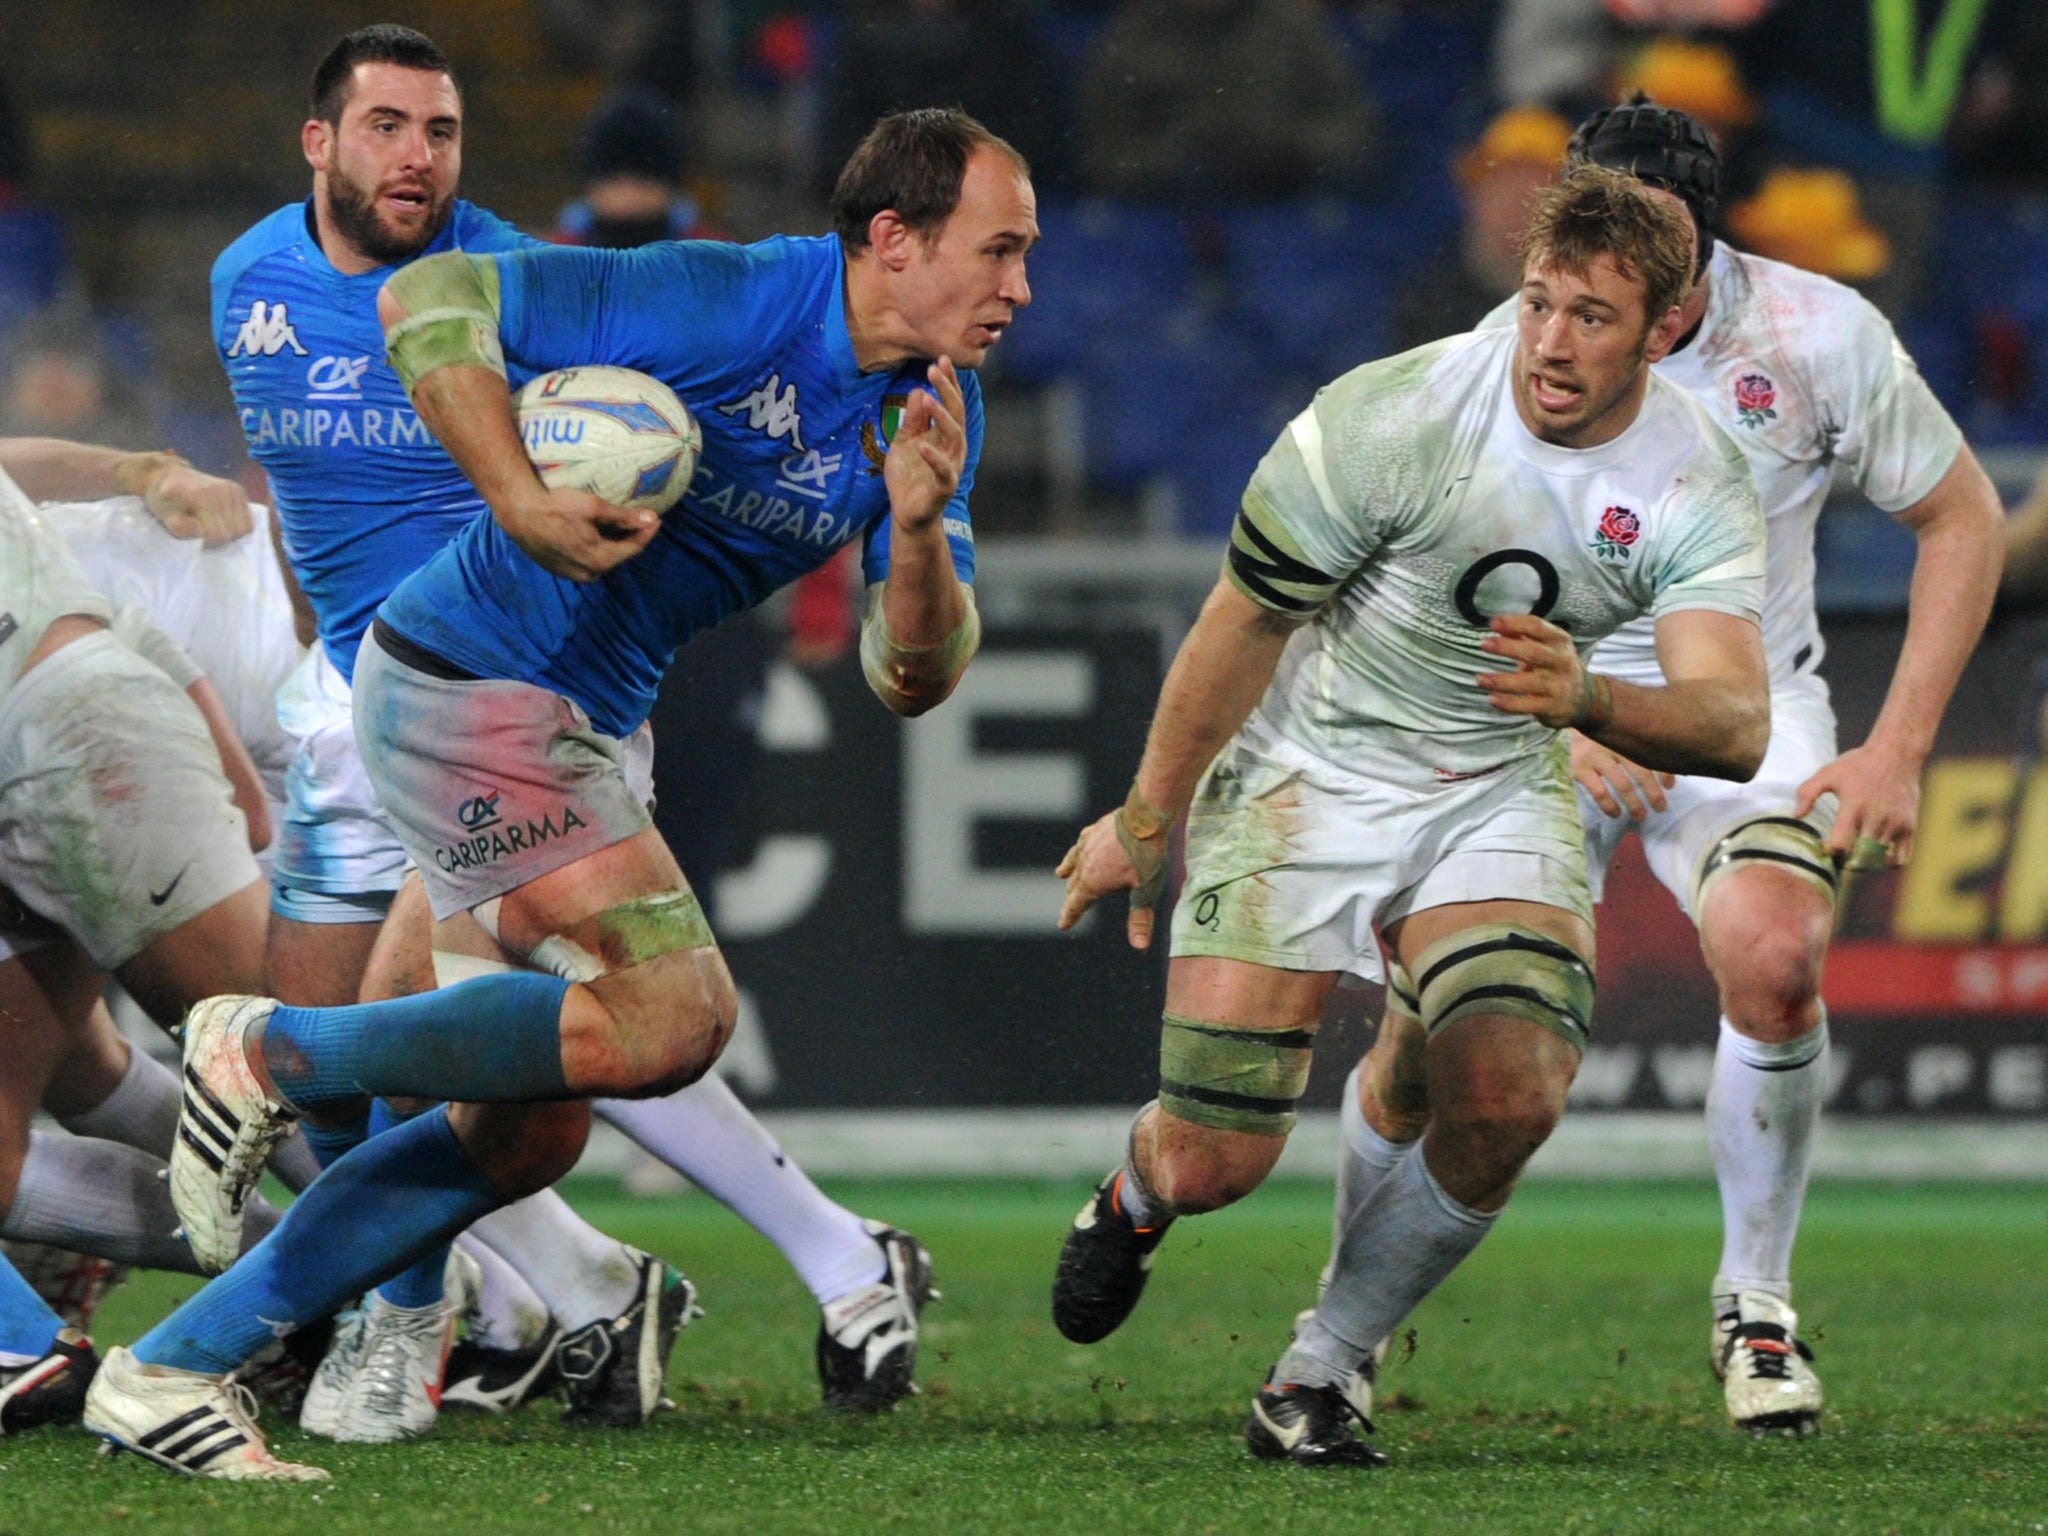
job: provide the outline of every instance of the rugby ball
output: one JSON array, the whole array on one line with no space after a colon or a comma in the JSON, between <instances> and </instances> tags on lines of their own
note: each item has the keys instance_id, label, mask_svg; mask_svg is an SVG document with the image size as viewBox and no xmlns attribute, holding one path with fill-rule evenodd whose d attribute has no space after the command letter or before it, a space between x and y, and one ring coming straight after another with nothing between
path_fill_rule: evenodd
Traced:
<instances>
[{"instance_id":1,"label":"rugby ball","mask_svg":"<svg viewBox=\"0 0 2048 1536\"><path fill-rule=\"evenodd\" d=\"M665 512L679 500L694 474L702 442L701 429L676 394L660 380L630 369L603 364L562 368L532 379L515 396L515 412L523 443L544 485L588 491L615 505Z\"/></svg>"}]
</instances>

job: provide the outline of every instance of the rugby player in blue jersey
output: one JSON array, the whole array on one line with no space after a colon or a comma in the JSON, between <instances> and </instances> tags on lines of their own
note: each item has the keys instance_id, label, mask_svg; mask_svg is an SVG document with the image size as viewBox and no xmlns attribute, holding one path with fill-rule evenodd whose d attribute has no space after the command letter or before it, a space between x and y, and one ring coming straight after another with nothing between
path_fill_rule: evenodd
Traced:
<instances>
[{"instance_id":1,"label":"rugby player in blue jersey","mask_svg":"<svg viewBox=\"0 0 2048 1536\"><path fill-rule=\"evenodd\" d=\"M190 1228L230 1223L262 1145L292 1116L379 1093L448 1100L334 1161L264 1243L100 1371L85 1416L95 1433L180 1470L233 1478L320 1476L271 1458L225 1377L281 1325L320 1312L426 1255L481 1216L560 1177L583 1146L591 1097L654 1095L697 1079L718 1056L734 1024L735 988L685 879L646 813L645 759L631 747L670 656L689 637L861 540L871 592L861 648L869 682L892 710L915 715L945 699L978 645L966 500L982 435L979 392L971 373L1029 298L1024 259L1038 232L1027 168L1014 151L958 111L922 111L885 118L846 164L833 199L834 236L738 247L680 242L621 252L566 249L428 256L395 274L380 301L394 363L418 411L491 507L391 596L357 659L356 730L371 781L426 881L439 947L518 967L414 997L322 1009L251 998L212 999L188 1018L186 1067L204 1100L180 1129L229 1143L217 1169L188 1156L173 1188ZM706 444L693 486L665 519L542 487L520 445L506 376L590 361L635 367L668 381L698 414Z\"/></svg>"},{"instance_id":2,"label":"rugby player in blue jersey","mask_svg":"<svg viewBox=\"0 0 2048 1536\"><path fill-rule=\"evenodd\" d=\"M379 602L483 509L478 494L417 417L385 355L375 296L395 269L423 253L511 251L540 244L459 197L461 99L446 58L419 32L375 25L343 37L315 70L302 148L314 172L313 195L262 220L224 252L213 272L213 326L251 452L271 476L293 566L318 621L320 641L280 702L301 749L293 766L273 889L266 986L280 1000L313 1007L416 992L433 985L425 936L430 920L416 882L400 887L410 861L363 774L349 718L356 649ZM913 1239L834 1204L784 1155L721 1079L708 1077L668 1098L599 1109L731 1207L783 1249L823 1308L818 1354L828 1402L884 1407L910 1390L917 1317L928 1262ZM619 1374L641 1331L654 1327L662 1351L686 1299L654 1261L594 1231L550 1193L489 1216L463 1244L486 1268L487 1325L451 1356L442 1400L504 1407L563 1364L570 1401L585 1415L639 1417L642 1394ZM441 1257L434 1254L377 1292L341 1336L309 1399L304 1426L340 1439L396 1439L430 1425L451 1316L443 1302ZM363 1107L307 1117L330 1160L364 1135ZM514 1335L503 1319L543 1319L549 1313L570 1330Z\"/></svg>"}]
</instances>

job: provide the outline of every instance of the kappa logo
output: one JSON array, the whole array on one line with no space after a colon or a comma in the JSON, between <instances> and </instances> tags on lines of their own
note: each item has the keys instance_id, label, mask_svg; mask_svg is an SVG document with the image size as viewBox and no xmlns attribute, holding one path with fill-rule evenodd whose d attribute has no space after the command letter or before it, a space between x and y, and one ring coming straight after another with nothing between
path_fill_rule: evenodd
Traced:
<instances>
[{"instance_id":1,"label":"kappa logo","mask_svg":"<svg viewBox=\"0 0 2048 1536\"><path fill-rule=\"evenodd\" d=\"M494 824L500 820L499 801L502 791L495 790L486 795L475 796L463 801L457 810L457 820L464 830L473 831Z\"/></svg>"},{"instance_id":2,"label":"kappa logo","mask_svg":"<svg viewBox=\"0 0 2048 1536\"><path fill-rule=\"evenodd\" d=\"M308 356L308 350L300 342L288 317L286 304L281 301L272 306L258 299L252 303L250 314L239 329L235 340L227 354L230 358L243 355L275 356L288 347L298 356Z\"/></svg>"},{"instance_id":3,"label":"kappa logo","mask_svg":"<svg viewBox=\"0 0 2048 1536\"><path fill-rule=\"evenodd\" d=\"M372 361L368 356L348 357L330 355L321 357L309 366L307 373L308 399L346 401L360 400L362 393L362 381Z\"/></svg>"},{"instance_id":4,"label":"kappa logo","mask_svg":"<svg viewBox=\"0 0 2048 1536\"><path fill-rule=\"evenodd\" d=\"M762 431L772 439L786 438L800 453L807 451L802 440L797 386L793 382L783 387L778 373L772 373L762 386L739 401L716 408L720 413L731 417L746 413L748 428Z\"/></svg>"}]
</instances>

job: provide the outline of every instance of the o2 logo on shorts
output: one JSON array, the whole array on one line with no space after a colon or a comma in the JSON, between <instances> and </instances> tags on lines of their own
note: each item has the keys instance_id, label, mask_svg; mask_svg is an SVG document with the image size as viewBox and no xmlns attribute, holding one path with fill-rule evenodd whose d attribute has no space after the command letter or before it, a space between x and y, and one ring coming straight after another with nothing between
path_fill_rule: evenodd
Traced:
<instances>
[{"instance_id":1,"label":"o2 logo on shorts","mask_svg":"<svg viewBox=\"0 0 2048 1536\"><path fill-rule=\"evenodd\" d=\"M1218 928L1220 923L1219 912L1220 902L1217 892L1211 891L1203 894L1197 902L1194 913L1194 920L1199 927L1212 931Z\"/></svg>"},{"instance_id":2,"label":"o2 logo on shorts","mask_svg":"<svg viewBox=\"0 0 2048 1536\"><path fill-rule=\"evenodd\" d=\"M457 809L456 817L463 830L473 831L495 824L500 820L499 799L502 791L495 790L486 795L480 795L464 800Z\"/></svg>"},{"instance_id":3,"label":"o2 logo on shorts","mask_svg":"<svg viewBox=\"0 0 2048 1536\"><path fill-rule=\"evenodd\" d=\"M1492 616L1478 606L1480 588L1487 578L1508 567L1521 567L1533 573L1537 590L1525 608L1509 602L1497 608L1497 612L1525 612L1539 618L1546 617L1558 600L1561 588L1560 577L1556 567L1542 554L1525 549L1511 548L1486 555L1466 570L1454 588L1454 601L1459 613L1477 628L1489 627ZM1497 596L1505 598L1510 594L1503 592Z\"/></svg>"}]
</instances>

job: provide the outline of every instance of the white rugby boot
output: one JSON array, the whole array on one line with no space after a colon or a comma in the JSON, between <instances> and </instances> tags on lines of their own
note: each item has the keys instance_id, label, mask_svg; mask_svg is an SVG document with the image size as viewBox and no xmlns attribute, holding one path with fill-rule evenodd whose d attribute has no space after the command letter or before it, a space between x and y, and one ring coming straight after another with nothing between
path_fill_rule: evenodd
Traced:
<instances>
[{"instance_id":1,"label":"white rugby boot","mask_svg":"<svg viewBox=\"0 0 2048 1536\"><path fill-rule=\"evenodd\" d=\"M451 1250L446 1288L442 1299L424 1308L401 1308L373 1292L337 1326L335 1338L308 1387L298 1420L303 1431L333 1440L352 1443L389 1443L415 1437L431 1429L438 1420L444 1375L457 1324L473 1295L475 1262L457 1249Z\"/></svg>"},{"instance_id":2,"label":"white rugby boot","mask_svg":"<svg viewBox=\"0 0 2048 1536\"><path fill-rule=\"evenodd\" d=\"M267 1095L245 1057L244 1042L250 1029L268 1019L278 1004L269 998L227 995L203 1000L188 1012L180 1030L184 1046L181 1113L168 1169L171 1196L194 1259L206 1274L223 1273L241 1253L244 1207L260 1181L272 1150L288 1134L297 1112Z\"/></svg>"},{"instance_id":3,"label":"white rugby boot","mask_svg":"<svg viewBox=\"0 0 2048 1536\"><path fill-rule=\"evenodd\" d=\"M1714 1323L1714 1365L1723 1383L1727 1413L1734 1425L1757 1435L1778 1434L1799 1438L1817 1433L1823 1396L1810 1349L1797 1336L1797 1315L1785 1301L1761 1291L1742 1291L1733 1298L1733 1310L1724 1310Z\"/></svg>"},{"instance_id":4,"label":"white rugby boot","mask_svg":"<svg viewBox=\"0 0 2048 1536\"><path fill-rule=\"evenodd\" d=\"M85 1398L83 1427L105 1440L111 1449L132 1451L168 1469L189 1476L237 1480L326 1481L330 1476L324 1469L282 1461L271 1455L255 1423L254 1402L247 1389L232 1379L142 1364L126 1348L116 1347L105 1358Z\"/></svg>"}]
</instances>

